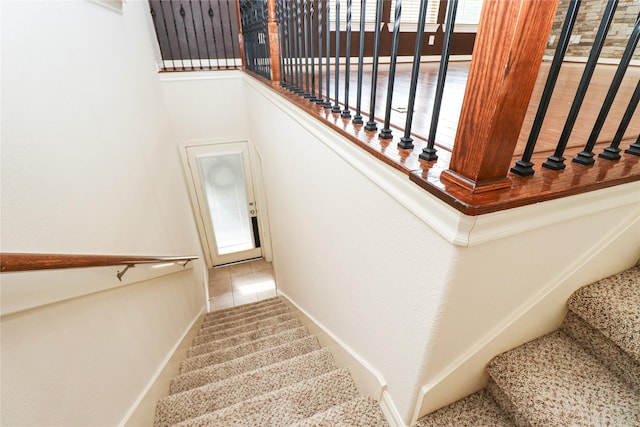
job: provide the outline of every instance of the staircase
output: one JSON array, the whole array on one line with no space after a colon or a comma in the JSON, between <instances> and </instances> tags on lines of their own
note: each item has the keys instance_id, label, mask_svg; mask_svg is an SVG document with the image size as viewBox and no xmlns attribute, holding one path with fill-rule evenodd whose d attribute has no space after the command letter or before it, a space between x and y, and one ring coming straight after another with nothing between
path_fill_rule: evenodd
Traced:
<instances>
[{"instance_id":1,"label":"staircase","mask_svg":"<svg viewBox=\"0 0 640 427\"><path fill-rule=\"evenodd\" d=\"M156 406L155 427L176 426L333 426L342 425L367 427L388 425L376 401L371 398L361 397L348 371L336 365L330 352L319 345L318 339L303 326L289 304L283 299L277 297L259 302L213 312L207 314L185 360L181 363L180 374L171 381L169 396L160 400Z\"/></svg>"},{"instance_id":2,"label":"staircase","mask_svg":"<svg viewBox=\"0 0 640 427\"><path fill-rule=\"evenodd\" d=\"M441 426L640 426L640 267L637 266L577 290L570 298L567 304L569 311L560 328L556 331L497 356L486 366L490 376L488 385L482 390L422 418L413 427Z\"/></svg>"}]
</instances>

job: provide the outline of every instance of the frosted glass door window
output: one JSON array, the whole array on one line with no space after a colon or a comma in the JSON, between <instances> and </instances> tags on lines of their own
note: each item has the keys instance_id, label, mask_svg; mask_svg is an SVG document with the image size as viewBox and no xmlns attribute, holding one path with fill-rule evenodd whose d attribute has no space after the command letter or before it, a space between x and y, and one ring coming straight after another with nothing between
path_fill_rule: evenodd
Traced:
<instances>
[{"instance_id":1,"label":"frosted glass door window","mask_svg":"<svg viewBox=\"0 0 640 427\"><path fill-rule=\"evenodd\" d=\"M205 193L213 227L218 254L222 255L252 249L254 245L245 178L242 153L233 153L199 158L200 167Z\"/></svg>"}]
</instances>

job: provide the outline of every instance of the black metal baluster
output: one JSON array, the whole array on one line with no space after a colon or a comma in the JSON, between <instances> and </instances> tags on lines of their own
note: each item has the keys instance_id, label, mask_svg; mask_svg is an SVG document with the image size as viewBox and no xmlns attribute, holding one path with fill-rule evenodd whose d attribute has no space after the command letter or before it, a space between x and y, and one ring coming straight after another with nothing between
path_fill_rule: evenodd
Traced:
<instances>
[{"instance_id":1,"label":"black metal baluster","mask_svg":"<svg viewBox=\"0 0 640 427\"><path fill-rule=\"evenodd\" d=\"M164 11L163 3L159 2L165 33L167 37L167 44L169 52L169 58L171 59L173 72L176 70L175 65L173 58L173 53L171 48L171 44L169 36L168 28L166 23L166 19ZM166 71L165 60L165 55L166 54L162 53L162 69ZM151 13L155 21L156 14L155 10L150 3ZM163 46L160 42L159 34L157 30L156 30L159 46Z\"/></svg>"},{"instance_id":2,"label":"black metal baluster","mask_svg":"<svg viewBox=\"0 0 640 427\"><path fill-rule=\"evenodd\" d=\"M639 156L640 156L640 135L639 135L635 143L631 144L629 148L625 151L625 153L634 155Z\"/></svg>"},{"instance_id":3,"label":"black metal baluster","mask_svg":"<svg viewBox=\"0 0 640 427\"><path fill-rule=\"evenodd\" d=\"M301 5L299 1L297 3L297 21L298 43L298 75L299 79L298 84L298 93L302 95L304 94L304 87L303 64L302 66L303 60L302 31L302 14Z\"/></svg>"},{"instance_id":4,"label":"black metal baluster","mask_svg":"<svg viewBox=\"0 0 640 427\"><path fill-rule=\"evenodd\" d=\"M362 91L363 69L364 44L365 26L366 4L366 0L361 0L360 16L359 37L358 71L357 76L357 90L356 113L352 121L355 124L359 125L364 123L361 113Z\"/></svg>"},{"instance_id":5,"label":"black metal baluster","mask_svg":"<svg viewBox=\"0 0 640 427\"><path fill-rule=\"evenodd\" d=\"M181 45L180 40L178 29L178 25L176 19L175 13L174 6L171 2L170 4L172 13L172 17L174 25L174 28L176 36L176 40L178 48L179 58L182 64L181 69L185 71L186 68L184 64L184 57L182 53Z\"/></svg>"},{"instance_id":6,"label":"black metal baluster","mask_svg":"<svg viewBox=\"0 0 640 427\"><path fill-rule=\"evenodd\" d=\"M315 89L315 40L314 21L315 9L314 4L315 0L309 0L309 16L310 52L310 57L311 65L310 63L311 74L310 78L311 80L310 101L314 102L318 101L317 100Z\"/></svg>"},{"instance_id":7,"label":"black metal baluster","mask_svg":"<svg viewBox=\"0 0 640 427\"><path fill-rule=\"evenodd\" d=\"M349 98L350 76L350 61L351 39L352 0L347 0L346 28L346 41L345 64L345 92L344 109L340 116L343 118L351 118L351 113L349 109Z\"/></svg>"},{"instance_id":8,"label":"black metal baluster","mask_svg":"<svg viewBox=\"0 0 640 427\"><path fill-rule=\"evenodd\" d=\"M330 33L331 35L330 26L330 0L326 0L325 22L326 24L326 77L326 100L323 104L324 108L331 108L332 104L330 98Z\"/></svg>"},{"instance_id":9,"label":"black metal baluster","mask_svg":"<svg viewBox=\"0 0 640 427\"><path fill-rule=\"evenodd\" d=\"M289 79L287 87L290 91L295 87L295 83L293 71L293 50L292 31L291 20L292 14L289 5L290 4L289 0L284 0L285 18L286 25L285 29L287 32L287 55L289 71Z\"/></svg>"},{"instance_id":10,"label":"black metal baluster","mask_svg":"<svg viewBox=\"0 0 640 427\"><path fill-rule=\"evenodd\" d=\"M437 83L428 138L428 142L419 156L422 160L433 161L438 159L437 152L435 148L435 143L436 135L444 92L444 89L448 67L452 39L455 29L455 21L457 13L457 4L458 0L451 0L449 4L449 11L447 17L446 28L442 51Z\"/></svg>"},{"instance_id":11,"label":"black metal baluster","mask_svg":"<svg viewBox=\"0 0 640 427\"><path fill-rule=\"evenodd\" d=\"M194 33L196 49L197 54L200 67L199 67L201 71L203 68L202 62L202 57L198 41L198 33L197 35L196 30L195 17L193 11L193 7L192 0L189 0L189 5L192 21L192 22Z\"/></svg>"},{"instance_id":12,"label":"black metal baluster","mask_svg":"<svg viewBox=\"0 0 640 427\"><path fill-rule=\"evenodd\" d=\"M220 66L220 57L218 49L218 44L216 40L215 28L213 19L214 13L211 3L211 1L209 1L209 5L208 14L211 25L214 46L216 58L217 66L218 71L221 67ZM241 19L243 19L242 16Z\"/></svg>"},{"instance_id":13,"label":"black metal baluster","mask_svg":"<svg viewBox=\"0 0 640 427\"><path fill-rule=\"evenodd\" d=\"M338 102L339 98L339 76L340 72L339 68L340 42L340 0L336 0L336 7L335 18L336 27L335 34L335 61L334 66L335 86L334 88L335 92L335 96L334 103L332 109L332 113L340 113L341 109Z\"/></svg>"},{"instance_id":14,"label":"black metal baluster","mask_svg":"<svg viewBox=\"0 0 640 427\"><path fill-rule=\"evenodd\" d=\"M617 160L621 157L619 153L620 151L619 146L640 100L640 80L638 82L623 117L610 146L606 147L603 152L599 154L599 157L609 160ZM640 150L631 148L625 151L626 153L640 155Z\"/></svg>"},{"instance_id":15,"label":"black metal baluster","mask_svg":"<svg viewBox=\"0 0 640 427\"><path fill-rule=\"evenodd\" d=\"M286 23L286 12L285 8L286 0L278 0L280 9L280 17L278 22L281 54L282 58L281 63L281 86L284 88L288 88L289 78L287 74L288 70L287 57L287 49L286 42L287 44Z\"/></svg>"},{"instance_id":16,"label":"black metal baluster","mask_svg":"<svg viewBox=\"0 0 640 427\"><path fill-rule=\"evenodd\" d=\"M261 5L262 18L260 22L260 27L262 36L263 54L262 59L264 63L265 72L264 77L268 79L272 79L271 72L271 58L269 44L268 32L267 28L268 16L267 4L265 0Z\"/></svg>"},{"instance_id":17,"label":"black metal baluster","mask_svg":"<svg viewBox=\"0 0 640 427\"><path fill-rule=\"evenodd\" d=\"M179 12L182 19L184 31L185 33L185 39L187 46L187 54L189 58L190 66L191 70L195 70L194 66L194 62L192 58L192 54L191 49L189 38L189 33L187 28L186 19L186 12L184 8L182 2L180 5L180 10Z\"/></svg>"},{"instance_id":18,"label":"black metal baluster","mask_svg":"<svg viewBox=\"0 0 640 427\"><path fill-rule=\"evenodd\" d=\"M413 140L410 136L411 132L417 86L424 36L424 28L426 20L426 13L428 4L428 0L420 0L418 21L416 33L416 40L414 48L414 53L408 103L407 114L405 125L404 134L398 143L398 147L404 149L411 149L414 147ZM457 5L457 0L451 0L454 7L454 12ZM441 59L441 65L445 60L444 55ZM434 105L434 112L436 107Z\"/></svg>"},{"instance_id":19,"label":"black metal baluster","mask_svg":"<svg viewBox=\"0 0 640 427\"><path fill-rule=\"evenodd\" d=\"M229 69L229 56L227 52L226 43L226 39L225 35L224 26L222 19L223 13L222 15L221 3L222 2L218 1L218 10L220 18L220 25L222 37L222 41L223 49L225 60L225 68Z\"/></svg>"},{"instance_id":20,"label":"black metal baluster","mask_svg":"<svg viewBox=\"0 0 640 427\"><path fill-rule=\"evenodd\" d=\"M294 83L292 89L293 92L298 93L300 92L300 79L298 63L299 62L298 49L298 37L297 14L297 8L294 3L291 16L292 26L292 34L293 56Z\"/></svg>"},{"instance_id":21,"label":"black metal baluster","mask_svg":"<svg viewBox=\"0 0 640 427\"><path fill-rule=\"evenodd\" d=\"M385 139L390 139L393 137L390 129L390 125L393 91L397 59L399 40L399 33L401 12L402 0L396 0L394 20L393 40L392 42L391 59L388 82L387 93L385 117L384 126L379 135L380 138Z\"/></svg>"},{"instance_id":22,"label":"black metal baluster","mask_svg":"<svg viewBox=\"0 0 640 427\"><path fill-rule=\"evenodd\" d=\"M312 97L310 89L309 50L309 21L308 0L303 0L303 8L304 18L303 22L304 28L304 45L305 67L305 84L304 97L308 99Z\"/></svg>"},{"instance_id":23,"label":"black metal baluster","mask_svg":"<svg viewBox=\"0 0 640 427\"><path fill-rule=\"evenodd\" d=\"M323 14L324 10L323 3L324 0L318 0L318 61L319 65L318 72L318 95L316 101L317 105L324 105L323 94L323 41Z\"/></svg>"},{"instance_id":24,"label":"black metal baluster","mask_svg":"<svg viewBox=\"0 0 640 427\"><path fill-rule=\"evenodd\" d=\"M208 68L209 70L213 69L211 60L212 60L209 48L209 42L206 29L206 25L205 16L202 7L202 1L198 1L200 13L202 21L203 37L204 35L205 45L205 51L206 49Z\"/></svg>"},{"instance_id":25,"label":"black metal baluster","mask_svg":"<svg viewBox=\"0 0 640 427\"><path fill-rule=\"evenodd\" d=\"M276 18L278 29L278 35L280 43L278 45L279 53L280 71L280 86L283 87L285 86L285 73L284 50L283 44L284 42L284 26L282 18L282 12L281 8L282 4L282 0L276 0Z\"/></svg>"},{"instance_id":26,"label":"black metal baluster","mask_svg":"<svg viewBox=\"0 0 640 427\"><path fill-rule=\"evenodd\" d=\"M639 14L626 47L615 74L591 133L583 151L577 154L577 157L572 159L573 162L585 165L592 165L595 161L593 151L598 138L623 79L636 47L640 36L640 14Z\"/></svg>"},{"instance_id":27,"label":"black metal baluster","mask_svg":"<svg viewBox=\"0 0 640 427\"><path fill-rule=\"evenodd\" d=\"M542 166L549 169L557 170L561 170L565 168L563 153L566 148L571 132L573 128L594 71L597 64L597 60L603 47L608 30L613 19L614 13L619 0L609 0L605 8L602 20L597 33L580 82L566 122L560 137L560 139L553 155L548 157Z\"/></svg>"},{"instance_id":28,"label":"black metal baluster","mask_svg":"<svg viewBox=\"0 0 640 427\"><path fill-rule=\"evenodd\" d=\"M375 121L375 110L379 61L380 39L382 16L383 0L377 0L376 9L376 25L374 35L374 39L372 73L370 101L370 110L369 119L365 126L365 130L372 131L377 131L377 125Z\"/></svg>"},{"instance_id":29,"label":"black metal baluster","mask_svg":"<svg viewBox=\"0 0 640 427\"><path fill-rule=\"evenodd\" d=\"M295 65L295 56L294 37L295 39L293 21L294 13L291 8L291 3L289 0L285 0L285 4L287 20L287 26L288 34L287 41L289 53L289 70L290 80L288 88L289 90L294 91L296 86L295 73L296 70Z\"/></svg>"},{"instance_id":30,"label":"black metal baluster","mask_svg":"<svg viewBox=\"0 0 640 427\"><path fill-rule=\"evenodd\" d=\"M567 12L559 38L558 43L541 98L540 102L524 152L521 160L516 161L515 166L511 168L511 172L523 176L529 176L534 174L533 166L534 164L531 160L542 126L557 80L570 40L570 36L577 18L578 11L580 6L581 0L571 0Z\"/></svg>"},{"instance_id":31,"label":"black metal baluster","mask_svg":"<svg viewBox=\"0 0 640 427\"><path fill-rule=\"evenodd\" d=\"M237 66L235 54L240 49L236 49L236 36L234 35L232 19L231 18L231 7L235 7L235 0L227 0L227 15L229 27L231 46L232 51L233 55L233 67ZM227 57L227 66L229 62L229 60Z\"/></svg>"}]
</instances>

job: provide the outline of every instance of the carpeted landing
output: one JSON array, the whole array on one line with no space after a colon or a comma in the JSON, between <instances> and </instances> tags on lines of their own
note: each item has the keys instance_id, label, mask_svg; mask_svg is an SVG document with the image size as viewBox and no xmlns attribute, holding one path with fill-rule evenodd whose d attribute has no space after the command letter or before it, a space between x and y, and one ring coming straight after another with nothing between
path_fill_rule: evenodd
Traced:
<instances>
[{"instance_id":1,"label":"carpeted landing","mask_svg":"<svg viewBox=\"0 0 640 427\"><path fill-rule=\"evenodd\" d=\"M640 426L640 267L637 266L579 289L570 298L567 304L569 311L559 330L499 355L491 360L487 367L490 377L488 386L484 389L422 418L413 427L443 426Z\"/></svg>"},{"instance_id":2,"label":"carpeted landing","mask_svg":"<svg viewBox=\"0 0 640 427\"><path fill-rule=\"evenodd\" d=\"M330 352L320 346L317 339L301 323L292 308L282 298L273 298L259 302L208 313L186 359L181 363L180 374L171 381L169 396L160 400L156 406L155 427L176 426L349 426L360 427L388 426L377 402L360 395L348 371L337 366Z\"/></svg>"}]
</instances>

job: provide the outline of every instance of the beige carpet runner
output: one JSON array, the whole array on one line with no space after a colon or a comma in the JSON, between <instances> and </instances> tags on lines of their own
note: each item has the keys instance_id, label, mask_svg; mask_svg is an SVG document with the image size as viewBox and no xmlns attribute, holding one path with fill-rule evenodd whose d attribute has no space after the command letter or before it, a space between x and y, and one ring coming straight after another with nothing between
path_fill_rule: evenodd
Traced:
<instances>
[{"instance_id":1,"label":"beige carpet runner","mask_svg":"<svg viewBox=\"0 0 640 427\"><path fill-rule=\"evenodd\" d=\"M348 371L337 366L330 352L320 347L317 339L301 323L290 305L280 297L206 314L201 328L180 368L180 374L171 381L169 396L160 400L156 406L155 427L176 426L338 426L371 427L388 426L376 400L360 396Z\"/></svg>"},{"instance_id":2,"label":"beige carpet runner","mask_svg":"<svg viewBox=\"0 0 640 427\"><path fill-rule=\"evenodd\" d=\"M487 366L490 377L488 386L482 390L420 419L414 427L440 426L640 426L640 267L635 267L577 290L568 301L569 312L559 330L495 357Z\"/></svg>"}]
</instances>

